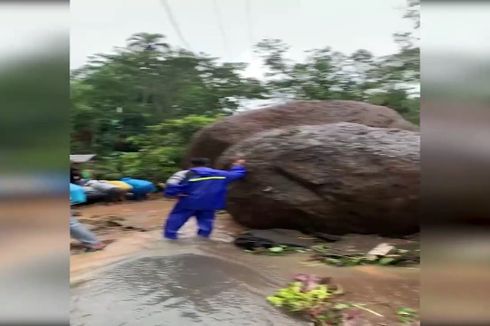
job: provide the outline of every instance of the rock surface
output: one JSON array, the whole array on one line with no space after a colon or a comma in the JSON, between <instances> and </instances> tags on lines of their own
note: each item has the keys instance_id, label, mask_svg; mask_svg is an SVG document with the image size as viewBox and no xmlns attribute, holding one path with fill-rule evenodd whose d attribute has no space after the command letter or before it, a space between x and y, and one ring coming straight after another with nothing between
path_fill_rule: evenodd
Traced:
<instances>
[{"instance_id":1,"label":"rock surface","mask_svg":"<svg viewBox=\"0 0 490 326\"><path fill-rule=\"evenodd\" d=\"M409 234L418 230L419 164L420 137L418 132L396 129L374 128L352 123L338 123L314 126L299 126L275 130L258 134L228 149L218 161L218 166L222 167L238 153L244 154L249 172L247 179L231 184L228 200L228 210L239 223L252 228L282 228L338 234L352 233L390 235Z\"/></svg>"},{"instance_id":2,"label":"rock surface","mask_svg":"<svg viewBox=\"0 0 490 326\"><path fill-rule=\"evenodd\" d=\"M195 135L186 156L187 160L192 157L208 157L214 162L228 147L257 133L283 127L303 125L317 125L329 123L346 122L358 123L373 127L390 128L396 128L408 130L417 130L416 126L406 121L395 111L389 108L356 101L333 100L335 101L296 101L285 104L254 110L228 117L208 127L204 128Z\"/></svg>"}]
</instances>

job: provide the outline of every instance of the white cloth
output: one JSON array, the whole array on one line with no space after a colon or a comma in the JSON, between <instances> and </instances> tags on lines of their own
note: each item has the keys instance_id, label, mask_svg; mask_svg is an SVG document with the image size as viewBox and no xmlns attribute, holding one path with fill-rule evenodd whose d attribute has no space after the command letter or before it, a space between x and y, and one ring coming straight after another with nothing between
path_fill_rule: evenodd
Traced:
<instances>
[{"instance_id":1,"label":"white cloth","mask_svg":"<svg viewBox=\"0 0 490 326\"><path fill-rule=\"evenodd\" d=\"M86 183L86 186L88 186L100 191L104 192L112 189L117 188L115 185L99 180L91 180Z\"/></svg>"},{"instance_id":2,"label":"white cloth","mask_svg":"<svg viewBox=\"0 0 490 326\"><path fill-rule=\"evenodd\" d=\"M186 175L188 172L188 170L183 170L174 174L167 180L166 184L171 185L177 185L185 179Z\"/></svg>"}]
</instances>

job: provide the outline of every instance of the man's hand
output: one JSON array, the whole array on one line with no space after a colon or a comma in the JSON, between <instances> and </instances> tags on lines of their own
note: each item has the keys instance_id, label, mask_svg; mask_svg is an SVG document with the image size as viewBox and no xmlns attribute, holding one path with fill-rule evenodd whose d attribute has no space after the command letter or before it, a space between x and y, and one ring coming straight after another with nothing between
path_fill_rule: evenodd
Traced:
<instances>
[{"instance_id":1,"label":"man's hand","mask_svg":"<svg viewBox=\"0 0 490 326\"><path fill-rule=\"evenodd\" d=\"M235 165L245 165L245 162L247 162L243 159L238 159L232 164Z\"/></svg>"}]
</instances>

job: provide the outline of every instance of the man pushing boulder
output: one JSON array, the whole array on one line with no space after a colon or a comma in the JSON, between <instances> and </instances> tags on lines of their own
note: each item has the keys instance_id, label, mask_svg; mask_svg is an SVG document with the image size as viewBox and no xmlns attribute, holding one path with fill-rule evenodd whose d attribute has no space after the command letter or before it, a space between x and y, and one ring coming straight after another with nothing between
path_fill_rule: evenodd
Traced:
<instances>
[{"instance_id":1,"label":"man pushing boulder","mask_svg":"<svg viewBox=\"0 0 490 326\"><path fill-rule=\"evenodd\" d=\"M244 178L246 174L246 170L244 166L245 161L241 159L235 161L230 170L218 170L209 167L209 159L205 158L195 158L190 161L192 166L189 170L179 171L166 181L165 196L178 198L178 201L170 213L164 227L163 236L168 239L177 239L179 230L192 216L196 217L198 226L198 236L209 238L213 228L216 211L224 208L225 204L227 187L231 182Z\"/></svg>"}]
</instances>

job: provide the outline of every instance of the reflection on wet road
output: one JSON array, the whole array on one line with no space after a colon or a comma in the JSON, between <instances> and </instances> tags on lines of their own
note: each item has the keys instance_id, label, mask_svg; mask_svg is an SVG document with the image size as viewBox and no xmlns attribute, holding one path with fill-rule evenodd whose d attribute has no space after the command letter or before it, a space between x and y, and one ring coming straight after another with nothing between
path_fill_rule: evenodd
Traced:
<instances>
[{"instance_id":1,"label":"reflection on wet road","mask_svg":"<svg viewBox=\"0 0 490 326\"><path fill-rule=\"evenodd\" d=\"M299 325L303 323L285 316L268 305L260 294L263 287L268 286L267 282L250 269L217 258L201 255L184 253L172 256L160 256L144 257L121 264L103 274L95 280L88 282L73 289L71 318L73 326L77 326L170 325L248 326L275 325Z\"/></svg>"}]
</instances>

